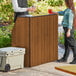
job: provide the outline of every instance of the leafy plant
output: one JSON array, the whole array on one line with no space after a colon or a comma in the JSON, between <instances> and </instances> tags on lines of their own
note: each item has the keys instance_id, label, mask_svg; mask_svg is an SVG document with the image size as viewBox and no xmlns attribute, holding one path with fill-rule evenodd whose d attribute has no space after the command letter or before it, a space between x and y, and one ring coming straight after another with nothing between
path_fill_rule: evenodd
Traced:
<instances>
[{"instance_id":1,"label":"leafy plant","mask_svg":"<svg viewBox=\"0 0 76 76\"><path fill-rule=\"evenodd\" d=\"M76 41L76 29L74 32L74 37Z\"/></svg>"},{"instance_id":2,"label":"leafy plant","mask_svg":"<svg viewBox=\"0 0 76 76\"><path fill-rule=\"evenodd\" d=\"M7 21L11 22L12 21L13 23L14 15L14 14L12 6L11 0L0 0L0 17L2 21Z\"/></svg>"},{"instance_id":3,"label":"leafy plant","mask_svg":"<svg viewBox=\"0 0 76 76\"><path fill-rule=\"evenodd\" d=\"M48 9L52 9L52 11L56 12L56 11L60 11L61 9L59 8L59 6L58 6L60 4L62 8L63 11L65 9L65 6L62 3L61 1L63 1L63 0L58 0L58 1L57 0L55 1L55 0L41 0L41 1L33 3L32 1L30 2L30 0L28 2L29 5L31 6L34 5L36 7L36 11L32 13L31 12L29 12L31 15L33 15L33 16L37 16L37 15L45 15L48 14ZM58 3L60 3L58 4ZM57 1L57 2L56 2ZM58 5L57 4L58 4ZM54 6L53 6L54 5ZM62 5L63 5L63 6Z\"/></svg>"},{"instance_id":4,"label":"leafy plant","mask_svg":"<svg viewBox=\"0 0 76 76\"><path fill-rule=\"evenodd\" d=\"M11 34L8 34L9 37L1 37L0 40L0 48L7 47L11 46Z\"/></svg>"},{"instance_id":5,"label":"leafy plant","mask_svg":"<svg viewBox=\"0 0 76 76\"><path fill-rule=\"evenodd\" d=\"M61 35L59 38L59 42L60 44L64 44L64 32L62 37Z\"/></svg>"},{"instance_id":6,"label":"leafy plant","mask_svg":"<svg viewBox=\"0 0 76 76\"><path fill-rule=\"evenodd\" d=\"M30 1L32 0L28 0L27 5L28 3L28 7L34 6L32 5L36 3L36 1L34 0Z\"/></svg>"},{"instance_id":7,"label":"leafy plant","mask_svg":"<svg viewBox=\"0 0 76 76\"><path fill-rule=\"evenodd\" d=\"M64 2L64 0L48 0L48 5L53 6L62 6Z\"/></svg>"},{"instance_id":8,"label":"leafy plant","mask_svg":"<svg viewBox=\"0 0 76 76\"><path fill-rule=\"evenodd\" d=\"M7 47L11 46L11 31L13 27L13 25L7 25L9 26L2 25L0 28L0 48L5 47Z\"/></svg>"}]
</instances>

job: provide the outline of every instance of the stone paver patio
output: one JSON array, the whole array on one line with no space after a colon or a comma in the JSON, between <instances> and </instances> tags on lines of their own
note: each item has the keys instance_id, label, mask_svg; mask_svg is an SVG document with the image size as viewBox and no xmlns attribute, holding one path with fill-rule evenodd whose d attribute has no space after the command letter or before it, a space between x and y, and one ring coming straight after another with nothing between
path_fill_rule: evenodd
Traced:
<instances>
[{"instance_id":1,"label":"stone paver patio","mask_svg":"<svg viewBox=\"0 0 76 76\"><path fill-rule=\"evenodd\" d=\"M44 64L37 66L29 68L20 69L12 71L6 73L4 72L0 72L0 76L75 76L71 74L70 74L60 71L56 70L55 67L56 66L69 65L70 65L69 62L72 61L72 52L70 52L70 55L67 62L65 63L52 62ZM59 54L58 58L61 58L64 52L64 48L63 50L62 48L58 46L58 56Z\"/></svg>"}]
</instances>

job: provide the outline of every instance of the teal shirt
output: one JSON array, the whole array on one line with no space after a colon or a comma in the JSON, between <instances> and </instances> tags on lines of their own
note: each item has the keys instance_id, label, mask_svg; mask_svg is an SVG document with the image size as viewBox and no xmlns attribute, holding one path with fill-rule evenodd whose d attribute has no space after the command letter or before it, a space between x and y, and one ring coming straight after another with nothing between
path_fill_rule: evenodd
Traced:
<instances>
[{"instance_id":1,"label":"teal shirt","mask_svg":"<svg viewBox=\"0 0 76 76\"><path fill-rule=\"evenodd\" d=\"M63 11L59 11L58 13L59 15L63 15L64 17L63 18L62 25L63 27L67 27L71 29L72 29L73 25L73 21L74 15L71 9L68 8Z\"/></svg>"}]
</instances>

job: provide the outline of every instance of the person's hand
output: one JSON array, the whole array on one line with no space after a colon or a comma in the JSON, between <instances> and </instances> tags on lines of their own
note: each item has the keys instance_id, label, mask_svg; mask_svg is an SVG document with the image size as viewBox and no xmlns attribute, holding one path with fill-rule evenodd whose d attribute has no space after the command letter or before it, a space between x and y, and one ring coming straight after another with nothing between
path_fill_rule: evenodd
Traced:
<instances>
[{"instance_id":1,"label":"person's hand","mask_svg":"<svg viewBox=\"0 0 76 76\"><path fill-rule=\"evenodd\" d=\"M51 12L54 14L58 14L58 12Z\"/></svg>"},{"instance_id":2,"label":"person's hand","mask_svg":"<svg viewBox=\"0 0 76 76\"><path fill-rule=\"evenodd\" d=\"M67 37L70 37L71 33L70 35L70 29L68 29L67 33Z\"/></svg>"},{"instance_id":3,"label":"person's hand","mask_svg":"<svg viewBox=\"0 0 76 76\"><path fill-rule=\"evenodd\" d=\"M31 7L26 10L29 11L33 12L37 9L35 7Z\"/></svg>"}]
</instances>

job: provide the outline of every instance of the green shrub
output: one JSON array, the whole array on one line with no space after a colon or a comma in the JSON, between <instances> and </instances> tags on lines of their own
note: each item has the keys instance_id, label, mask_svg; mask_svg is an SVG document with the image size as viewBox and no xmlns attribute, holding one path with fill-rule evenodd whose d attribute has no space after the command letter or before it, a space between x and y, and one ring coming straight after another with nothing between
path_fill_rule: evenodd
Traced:
<instances>
[{"instance_id":1,"label":"green shrub","mask_svg":"<svg viewBox=\"0 0 76 76\"><path fill-rule=\"evenodd\" d=\"M1 37L0 40L0 48L7 47L11 46L11 34L8 34L9 37Z\"/></svg>"},{"instance_id":2,"label":"green shrub","mask_svg":"<svg viewBox=\"0 0 76 76\"><path fill-rule=\"evenodd\" d=\"M11 46L11 33L13 26L14 25L9 25L7 26L0 26L0 48L4 47L8 47Z\"/></svg>"},{"instance_id":3,"label":"green shrub","mask_svg":"<svg viewBox=\"0 0 76 76\"><path fill-rule=\"evenodd\" d=\"M63 36L59 37L59 42L60 44L64 44L64 34L63 32Z\"/></svg>"},{"instance_id":4,"label":"green shrub","mask_svg":"<svg viewBox=\"0 0 76 76\"><path fill-rule=\"evenodd\" d=\"M35 3L37 2L34 0L30 1L32 0L28 0L27 5L28 3L28 7L34 6L32 5Z\"/></svg>"},{"instance_id":5,"label":"green shrub","mask_svg":"<svg viewBox=\"0 0 76 76\"><path fill-rule=\"evenodd\" d=\"M11 0L0 0L0 17L2 21L12 21L13 23L14 16L14 12L12 6Z\"/></svg>"},{"instance_id":6,"label":"green shrub","mask_svg":"<svg viewBox=\"0 0 76 76\"><path fill-rule=\"evenodd\" d=\"M64 2L64 0L48 0L48 5L53 6L62 6Z\"/></svg>"},{"instance_id":7,"label":"green shrub","mask_svg":"<svg viewBox=\"0 0 76 76\"><path fill-rule=\"evenodd\" d=\"M76 29L74 32L74 37L76 41Z\"/></svg>"}]
</instances>

